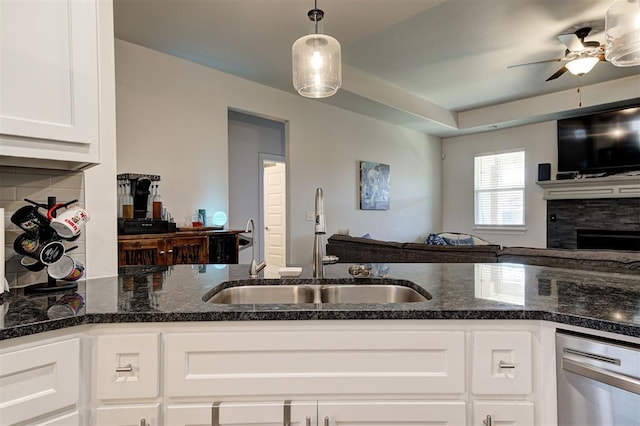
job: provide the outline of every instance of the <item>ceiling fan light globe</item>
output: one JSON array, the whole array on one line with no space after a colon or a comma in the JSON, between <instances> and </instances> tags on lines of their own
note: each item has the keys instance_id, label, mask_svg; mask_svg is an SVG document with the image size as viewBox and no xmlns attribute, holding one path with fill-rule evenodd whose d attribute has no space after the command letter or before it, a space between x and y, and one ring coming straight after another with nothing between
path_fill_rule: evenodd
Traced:
<instances>
[{"instance_id":1,"label":"ceiling fan light globe","mask_svg":"<svg viewBox=\"0 0 640 426\"><path fill-rule=\"evenodd\" d=\"M620 67L626 67L640 65L640 0L616 0L609 8L606 13L605 20L605 59L614 65Z\"/></svg>"},{"instance_id":2,"label":"ceiling fan light globe","mask_svg":"<svg viewBox=\"0 0 640 426\"><path fill-rule=\"evenodd\" d=\"M572 74L579 76L583 75L591 71L594 67L600 60L596 57L585 57L581 58L575 59L567 63L565 66Z\"/></svg>"}]
</instances>

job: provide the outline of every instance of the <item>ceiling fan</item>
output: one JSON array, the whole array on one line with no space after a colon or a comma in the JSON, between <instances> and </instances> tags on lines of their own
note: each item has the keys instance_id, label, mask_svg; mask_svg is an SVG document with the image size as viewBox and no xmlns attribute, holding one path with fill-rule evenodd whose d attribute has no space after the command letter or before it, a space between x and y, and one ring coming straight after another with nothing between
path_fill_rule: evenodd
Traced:
<instances>
[{"instance_id":1,"label":"ceiling fan","mask_svg":"<svg viewBox=\"0 0 640 426\"><path fill-rule=\"evenodd\" d=\"M549 77L546 81L554 80L561 76L568 71L575 75L583 75L590 71L598 61L605 61L604 50L604 45L596 41L584 41L592 29L589 25L578 29L574 33L558 35L558 39L567 47L564 57L560 58L521 64L508 66L510 68L543 63L560 62L567 62L564 66Z\"/></svg>"}]
</instances>

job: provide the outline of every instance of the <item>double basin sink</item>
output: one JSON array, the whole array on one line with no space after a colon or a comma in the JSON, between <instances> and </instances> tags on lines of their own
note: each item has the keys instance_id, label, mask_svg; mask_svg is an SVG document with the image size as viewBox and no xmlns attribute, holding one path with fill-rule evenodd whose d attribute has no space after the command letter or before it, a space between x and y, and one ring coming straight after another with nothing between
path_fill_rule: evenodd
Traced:
<instances>
[{"instance_id":1,"label":"double basin sink","mask_svg":"<svg viewBox=\"0 0 640 426\"><path fill-rule=\"evenodd\" d=\"M310 303L345 304L413 303L426 302L431 299L431 295L425 290L406 280L346 280L342 281L330 280L305 280L297 279L294 284L281 283L278 279L273 283L268 280L243 281L222 283L204 296L202 300L216 304L301 304Z\"/></svg>"}]
</instances>

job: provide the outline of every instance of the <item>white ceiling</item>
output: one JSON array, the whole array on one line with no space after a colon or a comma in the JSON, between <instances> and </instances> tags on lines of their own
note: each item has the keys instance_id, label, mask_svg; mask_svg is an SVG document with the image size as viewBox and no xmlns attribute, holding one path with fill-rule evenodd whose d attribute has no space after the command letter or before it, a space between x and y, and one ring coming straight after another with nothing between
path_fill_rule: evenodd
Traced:
<instances>
[{"instance_id":1,"label":"white ceiling","mask_svg":"<svg viewBox=\"0 0 640 426\"><path fill-rule=\"evenodd\" d=\"M455 130L435 118L544 94L552 93L640 74L640 67L619 68L607 62L599 62L593 70L581 78L568 73L548 83L544 80L561 67L563 63L546 63L507 69L511 65L563 57L565 46L556 38L560 34L571 33L584 24L590 24L595 28L586 39L604 42L604 15L612 0L318 0L318 7L325 11L324 32L333 36L342 44L343 88L337 95L322 101L367 115L441 136L455 134ZM291 78L291 46L297 38L312 31L306 12L313 7L313 0L114 0L115 32L117 38L176 56L293 93ZM416 114L406 105L418 105L426 114Z\"/></svg>"}]
</instances>

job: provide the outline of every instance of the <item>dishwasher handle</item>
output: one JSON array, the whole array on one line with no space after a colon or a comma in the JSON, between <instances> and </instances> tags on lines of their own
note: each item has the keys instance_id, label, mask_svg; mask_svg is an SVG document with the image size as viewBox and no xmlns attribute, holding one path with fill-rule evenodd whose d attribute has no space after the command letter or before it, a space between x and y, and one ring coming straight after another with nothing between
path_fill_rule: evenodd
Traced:
<instances>
[{"instance_id":1,"label":"dishwasher handle","mask_svg":"<svg viewBox=\"0 0 640 426\"><path fill-rule=\"evenodd\" d=\"M564 370L568 371L599 382L612 386L640 395L640 380L630 376L614 372L570 359L563 355L562 366Z\"/></svg>"}]
</instances>

